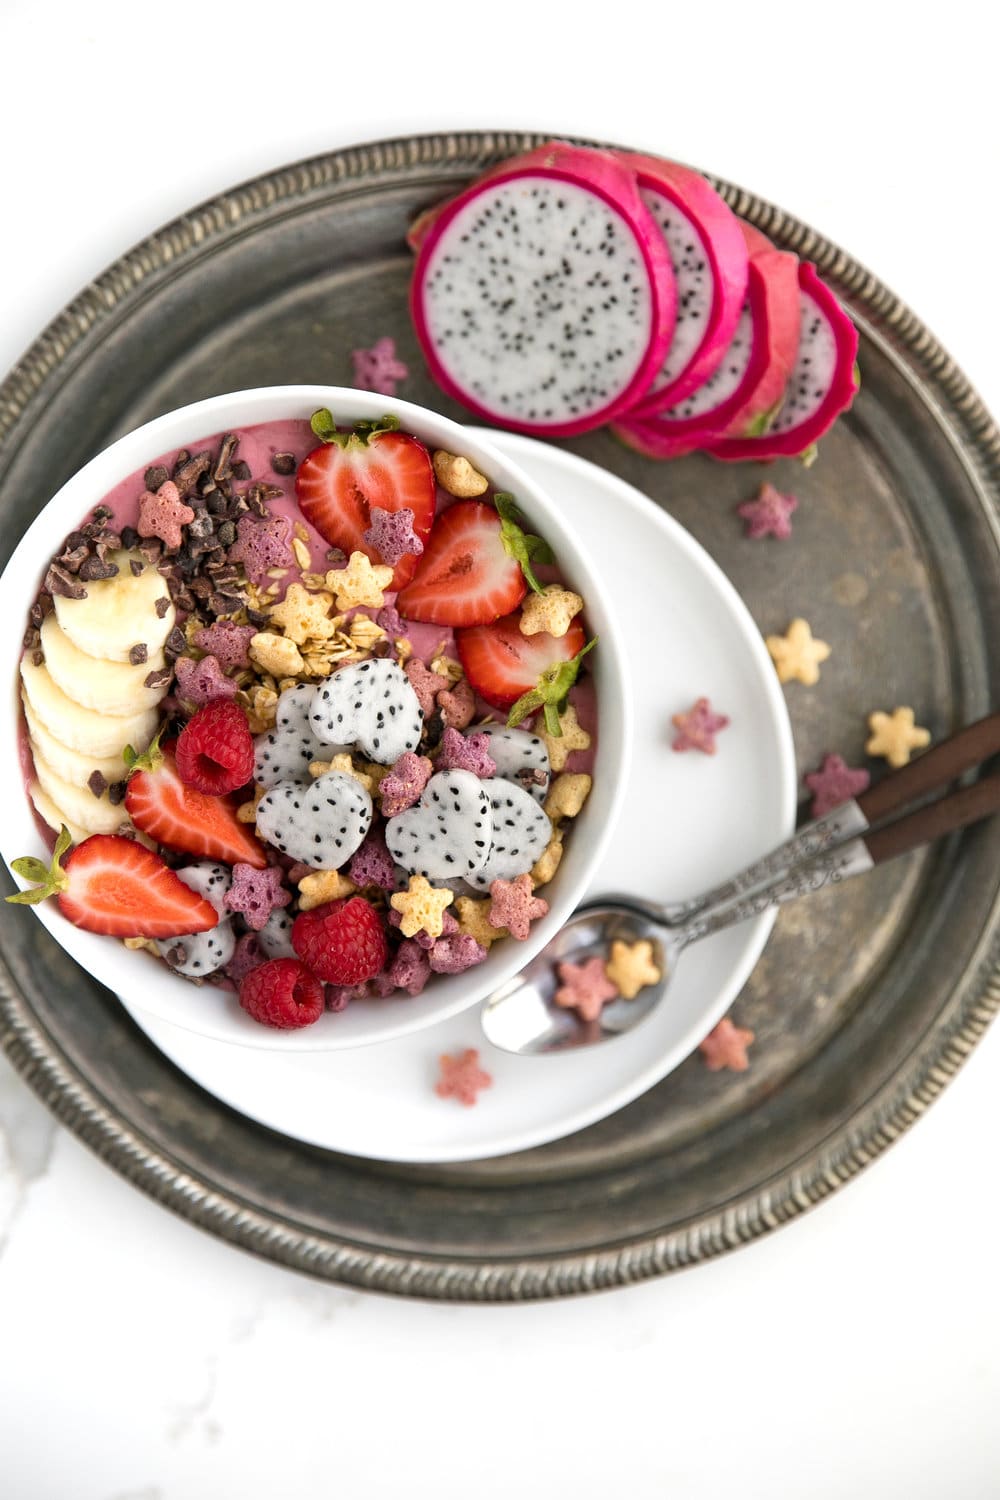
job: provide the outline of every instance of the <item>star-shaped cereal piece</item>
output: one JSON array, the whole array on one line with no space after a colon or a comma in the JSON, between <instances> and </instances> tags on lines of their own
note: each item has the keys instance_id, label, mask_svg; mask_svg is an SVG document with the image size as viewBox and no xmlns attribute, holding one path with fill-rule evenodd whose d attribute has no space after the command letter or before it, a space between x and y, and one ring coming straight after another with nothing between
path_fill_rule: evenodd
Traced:
<instances>
[{"instance_id":1,"label":"star-shaped cereal piece","mask_svg":"<svg viewBox=\"0 0 1000 1500\"><path fill-rule=\"evenodd\" d=\"M745 536L751 539L760 539L770 535L780 540L789 539L792 533L791 516L798 507L798 499L792 495L782 495L770 483L766 482L761 485L757 498L740 504L737 508L738 514L746 520Z\"/></svg>"},{"instance_id":2,"label":"star-shaped cereal piece","mask_svg":"<svg viewBox=\"0 0 1000 1500\"><path fill-rule=\"evenodd\" d=\"M488 946L479 942L469 934L459 932L434 941L429 950L429 961L433 972L443 974L459 974L484 961L488 955Z\"/></svg>"},{"instance_id":3,"label":"star-shaped cereal piece","mask_svg":"<svg viewBox=\"0 0 1000 1500\"><path fill-rule=\"evenodd\" d=\"M384 591L392 584L393 568L381 565L373 565L365 553L357 549L351 553L345 568L328 571L325 578L327 588L334 593L337 611L345 611L360 606L381 608L384 603Z\"/></svg>"},{"instance_id":4,"label":"star-shaped cereal piece","mask_svg":"<svg viewBox=\"0 0 1000 1500\"><path fill-rule=\"evenodd\" d=\"M710 699L703 697L697 700L690 710L673 715L671 721L678 733L672 742L672 750L680 752L696 749L708 755L714 755L717 749L715 736L730 724L729 717L711 712Z\"/></svg>"},{"instance_id":5,"label":"star-shaped cereal piece","mask_svg":"<svg viewBox=\"0 0 1000 1500\"><path fill-rule=\"evenodd\" d=\"M406 938L412 938L421 931L432 937L440 937L443 929L443 916L445 909L454 900L453 891L433 888L424 876L416 875L410 877L407 891L394 893L390 898L390 905L401 914L400 928Z\"/></svg>"},{"instance_id":6,"label":"star-shaped cereal piece","mask_svg":"<svg viewBox=\"0 0 1000 1500\"><path fill-rule=\"evenodd\" d=\"M489 920L490 900L476 900L470 897L459 897L456 903L459 930L473 938L487 948L494 942L509 935L506 928L497 928Z\"/></svg>"},{"instance_id":7,"label":"star-shaped cereal piece","mask_svg":"<svg viewBox=\"0 0 1000 1500\"><path fill-rule=\"evenodd\" d=\"M446 726L443 733L436 763L437 770L464 770L482 778L492 778L496 772L496 764L489 754L490 736L481 733L464 736L455 729Z\"/></svg>"},{"instance_id":8,"label":"star-shaped cereal piece","mask_svg":"<svg viewBox=\"0 0 1000 1500\"><path fill-rule=\"evenodd\" d=\"M330 615L332 597L324 592L311 593L298 583L293 583L289 587L283 600L271 607L269 611L269 622L281 629L285 637L300 645L310 640L317 641L329 639L336 634L337 627Z\"/></svg>"},{"instance_id":9,"label":"star-shaped cereal piece","mask_svg":"<svg viewBox=\"0 0 1000 1500\"><path fill-rule=\"evenodd\" d=\"M624 999L631 1000L644 988L658 982L662 977L662 970L655 961L652 942L648 940L639 940L631 944L621 940L613 940L611 947L611 955L605 966L606 975Z\"/></svg>"},{"instance_id":10,"label":"star-shaped cereal piece","mask_svg":"<svg viewBox=\"0 0 1000 1500\"><path fill-rule=\"evenodd\" d=\"M795 618L784 636L773 635L766 637L766 646L775 664L779 680L782 684L796 680L808 686L814 685L820 678L819 665L830 656L831 649L827 642L813 637L810 626L804 618Z\"/></svg>"},{"instance_id":11,"label":"star-shaped cereal piece","mask_svg":"<svg viewBox=\"0 0 1000 1500\"><path fill-rule=\"evenodd\" d=\"M299 676L304 670L305 663L297 645L287 637L270 631L257 633L250 639L249 656L259 667L279 681L285 678Z\"/></svg>"},{"instance_id":12,"label":"star-shaped cereal piece","mask_svg":"<svg viewBox=\"0 0 1000 1500\"><path fill-rule=\"evenodd\" d=\"M136 530L141 538L159 538L168 548L179 549L183 539L181 527L194 520L194 511L182 501L176 484L168 479L154 492L144 489L139 498Z\"/></svg>"},{"instance_id":13,"label":"star-shaped cereal piece","mask_svg":"<svg viewBox=\"0 0 1000 1500\"><path fill-rule=\"evenodd\" d=\"M931 737L928 730L915 724L914 709L907 707L897 707L891 715L880 710L869 715L868 723L872 733L865 746L866 754L875 757L884 757L892 767L899 769L910 762L912 750L926 747L930 742Z\"/></svg>"},{"instance_id":14,"label":"star-shaped cereal piece","mask_svg":"<svg viewBox=\"0 0 1000 1500\"><path fill-rule=\"evenodd\" d=\"M364 542L378 554L384 563L394 568L405 556L421 556L424 550L424 544L414 529L415 512L406 506L393 511L375 505L370 511L370 525L362 534Z\"/></svg>"},{"instance_id":15,"label":"star-shaped cereal piece","mask_svg":"<svg viewBox=\"0 0 1000 1500\"><path fill-rule=\"evenodd\" d=\"M546 915L549 908L545 900L534 895L530 874L522 874L512 881L501 879L494 880L490 887L491 899L488 920L495 928L506 928L513 937L522 941L528 939L531 922Z\"/></svg>"},{"instance_id":16,"label":"star-shaped cereal piece","mask_svg":"<svg viewBox=\"0 0 1000 1500\"><path fill-rule=\"evenodd\" d=\"M536 731L546 746L552 771L558 773L564 769L570 754L577 750L587 750L591 744L591 735L579 725L576 709L573 705L568 705L564 712L558 717L562 734L557 737L552 735L545 729L544 724Z\"/></svg>"},{"instance_id":17,"label":"star-shaped cereal piece","mask_svg":"<svg viewBox=\"0 0 1000 1500\"><path fill-rule=\"evenodd\" d=\"M225 904L232 911L242 913L249 927L258 932L264 927L272 911L287 906L291 900L291 893L282 885L283 873L280 868L271 866L261 870L243 862L233 865L232 883L224 898Z\"/></svg>"},{"instance_id":18,"label":"star-shaped cereal piece","mask_svg":"<svg viewBox=\"0 0 1000 1500\"><path fill-rule=\"evenodd\" d=\"M356 767L349 752L342 752L333 756L329 762L318 760L310 763L309 768L310 775L317 778L331 771L335 771L351 776L371 795L374 787L374 778L365 771Z\"/></svg>"},{"instance_id":19,"label":"star-shaped cereal piece","mask_svg":"<svg viewBox=\"0 0 1000 1500\"><path fill-rule=\"evenodd\" d=\"M379 789L382 814L387 818L393 817L412 806L418 801L433 772L433 765L428 757L420 756L411 751L406 751L396 761L387 775L382 778Z\"/></svg>"},{"instance_id":20,"label":"star-shaped cereal piece","mask_svg":"<svg viewBox=\"0 0 1000 1500\"><path fill-rule=\"evenodd\" d=\"M385 890L394 890L396 882L395 863L386 845L384 834L380 829L372 828L348 865L350 877L357 887L375 886Z\"/></svg>"},{"instance_id":21,"label":"star-shaped cereal piece","mask_svg":"<svg viewBox=\"0 0 1000 1500\"><path fill-rule=\"evenodd\" d=\"M529 637L543 632L558 638L565 636L573 620L582 611L584 602L581 596L556 584L548 584L541 594L531 592L523 604L519 627L521 633Z\"/></svg>"},{"instance_id":22,"label":"star-shaped cereal piece","mask_svg":"<svg viewBox=\"0 0 1000 1500\"><path fill-rule=\"evenodd\" d=\"M249 580L260 587L269 581L269 568L291 568L296 561L291 547L292 523L288 516L274 515L262 519L246 513L237 521L237 540L229 549L227 556L230 563L242 562Z\"/></svg>"},{"instance_id":23,"label":"star-shaped cereal piece","mask_svg":"<svg viewBox=\"0 0 1000 1500\"><path fill-rule=\"evenodd\" d=\"M431 974L429 961L426 951L415 941L403 940L387 970L388 977L396 988L402 989L412 996L419 994L425 986Z\"/></svg>"},{"instance_id":24,"label":"star-shaped cereal piece","mask_svg":"<svg viewBox=\"0 0 1000 1500\"><path fill-rule=\"evenodd\" d=\"M804 783L813 794L811 817L817 819L867 790L871 779L868 770L850 768L839 754L829 753L825 757L819 770L805 775Z\"/></svg>"},{"instance_id":25,"label":"star-shaped cereal piece","mask_svg":"<svg viewBox=\"0 0 1000 1500\"><path fill-rule=\"evenodd\" d=\"M557 965L557 972L561 983L554 995L556 1004L564 1008L575 1009L584 1021L597 1020L606 1002L617 997L619 992L616 986L607 976L604 962L598 955L578 964L563 962Z\"/></svg>"},{"instance_id":26,"label":"star-shaped cereal piece","mask_svg":"<svg viewBox=\"0 0 1000 1500\"><path fill-rule=\"evenodd\" d=\"M477 1049L467 1049L455 1055L443 1054L439 1058L440 1076L435 1086L435 1093L442 1098L453 1098L463 1105L470 1106L475 1104L480 1091L492 1085L493 1077L479 1066L479 1053Z\"/></svg>"},{"instance_id":27,"label":"star-shaped cereal piece","mask_svg":"<svg viewBox=\"0 0 1000 1500\"><path fill-rule=\"evenodd\" d=\"M435 712L437 694L442 690L443 683L441 677L426 666L421 659L413 657L405 663L404 672L417 697L421 712L426 720Z\"/></svg>"},{"instance_id":28,"label":"star-shaped cereal piece","mask_svg":"<svg viewBox=\"0 0 1000 1500\"><path fill-rule=\"evenodd\" d=\"M395 342L391 337L383 336L369 349L360 348L352 351L353 379L355 387L389 396L395 395L397 382L407 379L409 372L408 367L397 357Z\"/></svg>"},{"instance_id":29,"label":"star-shaped cereal piece","mask_svg":"<svg viewBox=\"0 0 1000 1500\"><path fill-rule=\"evenodd\" d=\"M554 827L549 843L530 872L533 885L537 887L548 883L554 876L559 866L563 853L563 840L562 831Z\"/></svg>"},{"instance_id":30,"label":"star-shaped cereal piece","mask_svg":"<svg viewBox=\"0 0 1000 1500\"><path fill-rule=\"evenodd\" d=\"M218 661L214 656L207 656L196 662L191 657L181 656L176 660L177 695L188 702L202 706L218 698L234 698L238 690L237 683L223 674Z\"/></svg>"},{"instance_id":31,"label":"star-shaped cereal piece","mask_svg":"<svg viewBox=\"0 0 1000 1500\"><path fill-rule=\"evenodd\" d=\"M255 627L250 625L242 626L227 620L213 623L196 631L193 642L198 648L215 657L224 671L233 670L249 666L248 646L256 631Z\"/></svg>"},{"instance_id":32,"label":"star-shaped cereal piece","mask_svg":"<svg viewBox=\"0 0 1000 1500\"><path fill-rule=\"evenodd\" d=\"M737 1026L726 1016L713 1029L698 1046L710 1071L726 1069L739 1072L746 1071L749 1066L747 1050L754 1040L754 1032Z\"/></svg>"},{"instance_id":33,"label":"star-shaped cereal piece","mask_svg":"<svg viewBox=\"0 0 1000 1500\"><path fill-rule=\"evenodd\" d=\"M460 730L467 727L475 715L475 693L467 680L464 678L450 687L446 686L437 695L437 706L445 726Z\"/></svg>"},{"instance_id":34,"label":"star-shaped cereal piece","mask_svg":"<svg viewBox=\"0 0 1000 1500\"><path fill-rule=\"evenodd\" d=\"M552 785L542 808L551 819L556 820L575 817L579 814L590 792L592 785L592 777L585 773L572 773L564 772L558 776Z\"/></svg>"},{"instance_id":35,"label":"star-shaped cereal piece","mask_svg":"<svg viewBox=\"0 0 1000 1500\"><path fill-rule=\"evenodd\" d=\"M331 901L339 900L354 893L356 887L349 878L337 871L322 870L305 875L298 883L300 910L307 911Z\"/></svg>"}]
</instances>

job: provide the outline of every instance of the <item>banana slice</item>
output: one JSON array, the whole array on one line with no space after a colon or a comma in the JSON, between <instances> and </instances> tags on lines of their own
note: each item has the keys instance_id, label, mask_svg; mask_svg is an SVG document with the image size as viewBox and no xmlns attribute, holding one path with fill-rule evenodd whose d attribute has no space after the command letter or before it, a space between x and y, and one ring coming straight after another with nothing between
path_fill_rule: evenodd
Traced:
<instances>
[{"instance_id":1,"label":"banana slice","mask_svg":"<svg viewBox=\"0 0 1000 1500\"><path fill-rule=\"evenodd\" d=\"M115 577L87 584L87 598L77 600L56 596L53 602L57 619L64 632L79 650L92 657L123 663L128 663L130 649L137 644L145 644L151 659L162 648L176 620L176 613L163 578L139 553L121 550L109 554L108 561L118 565L119 571ZM136 576L129 565L133 560L142 564L143 571ZM156 603L167 599L167 607L161 617L157 612Z\"/></svg>"},{"instance_id":2,"label":"banana slice","mask_svg":"<svg viewBox=\"0 0 1000 1500\"><path fill-rule=\"evenodd\" d=\"M36 810L44 822L54 831L58 833L63 825L67 827L74 843L81 843L88 837L86 830L72 821L52 800L45 792L37 781L33 781L28 788L29 795Z\"/></svg>"},{"instance_id":3,"label":"banana slice","mask_svg":"<svg viewBox=\"0 0 1000 1500\"><path fill-rule=\"evenodd\" d=\"M165 689L145 687L145 678L149 673L162 667L165 660L162 650L150 655L148 662L141 665L99 659L82 652L63 631L53 612L45 618L41 628L41 646L51 678L62 691L80 705L104 713L120 716L155 707L165 695Z\"/></svg>"},{"instance_id":4,"label":"banana slice","mask_svg":"<svg viewBox=\"0 0 1000 1500\"><path fill-rule=\"evenodd\" d=\"M99 771L108 783L120 780L127 774L121 753L105 757L87 756L65 746L52 735L33 710L25 692L22 691L22 702L28 729L28 737L33 750L41 754L53 771L64 780L75 786L85 787L94 771ZM138 752L146 746L134 745Z\"/></svg>"},{"instance_id":5,"label":"banana slice","mask_svg":"<svg viewBox=\"0 0 1000 1500\"><path fill-rule=\"evenodd\" d=\"M125 745L130 744L137 750L147 746L156 730L158 719L155 707L121 716L99 713L81 706L63 693L52 679L45 665L36 666L29 654L21 659L20 669L25 695L36 715L54 738L67 748L87 756L102 758L120 755Z\"/></svg>"},{"instance_id":6,"label":"banana slice","mask_svg":"<svg viewBox=\"0 0 1000 1500\"><path fill-rule=\"evenodd\" d=\"M65 815L64 820L90 833L110 834L116 832L127 821L128 815L124 803L117 806L112 805L106 793L98 799L87 789L71 785L56 774L37 751L33 757L37 779L43 791Z\"/></svg>"}]
</instances>

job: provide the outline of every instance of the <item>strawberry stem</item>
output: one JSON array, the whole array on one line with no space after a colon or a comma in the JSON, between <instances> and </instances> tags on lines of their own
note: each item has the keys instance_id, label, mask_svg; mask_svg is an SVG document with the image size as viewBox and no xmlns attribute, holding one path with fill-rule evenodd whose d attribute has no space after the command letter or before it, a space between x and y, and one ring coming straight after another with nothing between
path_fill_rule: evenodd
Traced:
<instances>
[{"instance_id":1,"label":"strawberry stem","mask_svg":"<svg viewBox=\"0 0 1000 1500\"><path fill-rule=\"evenodd\" d=\"M122 753L123 761L130 775L137 771L156 771L163 762L164 756L160 746L160 740L166 726L162 724L147 747L144 753L138 754L131 745L126 745Z\"/></svg>"},{"instance_id":2,"label":"strawberry stem","mask_svg":"<svg viewBox=\"0 0 1000 1500\"><path fill-rule=\"evenodd\" d=\"M508 555L517 562L530 589L537 594L544 594L544 588L535 575L532 564L536 562L552 564L555 558L547 542L541 537L526 533L520 524L523 518L511 494L499 492L494 495L494 503L501 521L501 542Z\"/></svg>"},{"instance_id":3,"label":"strawberry stem","mask_svg":"<svg viewBox=\"0 0 1000 1500\"><path fill-rule=\"evenodd\" d=\"M360 446L367 446L371 439L385 433L397 430L401 424L398 417L388 414L377 420L361 420L351 430L339 431L330 409L320 408L311 416L310 425L315 436L323 443L334 444L345 450Z\"/></svg>"},{"instance_id":4,"label":"strawberry stem","mask_svg":"<svg viewBox=\"0 0 1000 1500\"><path fill-rule=\"evenodd\" d=\"M31 905L38 904L49 896L69 889L69 878L61 864L62 858L73 842L67 826L62 825L54 848L51 866L46 866L42 861L30 856L15 859L11 864L11 869L22 878L38 882L34 887L5 897L7 903Z\"/></svg>"},{"instance_id":5,"label":"strawberry stem","mask_svg":"<svg viewBox=\"0 0 1000 1500\"><path fill-rule=\"evenodd\" d=\"M569 661L555 663L542 672L535 687L517 699L510 709L507 720L507 727L516 727L530 714L539 708L543 708L547 734L558 739L562 734L560 716L565 708L569 692L577 679L583 658L598 642L595 636Z\"/></svg>"}]
</instances>

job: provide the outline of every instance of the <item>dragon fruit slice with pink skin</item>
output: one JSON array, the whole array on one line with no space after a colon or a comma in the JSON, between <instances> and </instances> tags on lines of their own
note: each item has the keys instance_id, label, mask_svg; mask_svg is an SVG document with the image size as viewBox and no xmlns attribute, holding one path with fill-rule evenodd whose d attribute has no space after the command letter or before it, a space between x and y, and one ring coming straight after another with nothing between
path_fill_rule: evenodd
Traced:
<instances>
[{"instance_id":1,"label":"dragon fruit slice with pink skin","mask_svg":"<svg viewBox=\"0 0 1000 1500\"><path fill-rule=\"evenodd\" d=\"M799 269L801 324L797 354L781 406L769 428L759 436L725 438L705 445L713 457L726 461L769 460L784 456L799 456L809 463L815 455L815 444L853 400L859 386L857 366L858 333L853 322L811 263L801 262Z\"/></svg>"},{"instance_id":2,"label":"dragon fruit slice with pink skin","mask_svg":"<svg viewBox=\"0 0 1000 1500\"><path fill-rule=\"evenodd\" d=\"M673 337L663 364L646 395L635 404L629 417L645 417L673 407L702 385L718 367L732 344L747 292L749 255L740 222L705 177L679 164L649 156L616 151L617 157L635 173L642 198L665 238L675 274L678 308Z\"/></svg>"},{"instance_id":3,"label":"dragon fruit slice with pink skin","mask_svg":"<svg viewBox=\"0 0 1000 1500\"><path fill-rule=\"evenodd\" d=\"M556 143L500 165L442 208L424 217L411 291L411 315L431 373L441 388L486 421L539 436L569 436L596 428L630 408L645 393L665 360L674 328L677 291L665 240L643 203L633 173L609 153Z\"/></svg>"},{"instance_id":4,"label":"dragon fruit slice with pink skin","mask_svg":"<svg viewBox=\"0 0 1000 1500\"><path fill-rule=\"evenodd\" d=\"M799 263L794 255L776 250L769 240L750 225L740 226L751 254L747 295L734 337L718 369L705 383L671 410L641 420L630 413L615 425L615 434L627 445L655 459L675 458L702 448L722 437L745 437L760 431L776 415L794 366L799 343L800 322Z\"/></svg>"}]
</instances>

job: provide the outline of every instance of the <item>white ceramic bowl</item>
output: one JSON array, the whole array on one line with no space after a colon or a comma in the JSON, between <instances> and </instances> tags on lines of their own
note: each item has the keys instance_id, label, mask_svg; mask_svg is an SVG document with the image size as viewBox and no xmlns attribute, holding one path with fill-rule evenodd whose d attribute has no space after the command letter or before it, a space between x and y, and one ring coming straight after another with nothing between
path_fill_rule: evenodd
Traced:
<instances>
[{"instance_id":1,"label":"white ceramic bowl","mask_svg":"<svg viewBox=\"0 0 1000 1500\"><path fill-rule=\"evenodd\" d=\"M579 901L601 859L618 814L628 774L632 719L622 643L598 568L575 539L572 516L557 510L534 481L481 437L418 405L358 391L322 386L281 386L221 395L171 412L125 435L77 472L44 507L15 550L0 582L11 628L0 658L12 727L19 717L18 667L22 627L54 549L120 481L172 448L191 447L215 433L279 419L307 418L320 406L329 407L342 425L392 412L403 427L433 447L466 454L496 487L513 492L533 529L550 541L566 582L585 598L588 624L601 643L590 659L598 697L599 731L592 793L573 827L560 868L545 895L551 905L547 917L533 924L528 940L498 942L481 965L457 976L434 976L420 997L359 1002L300 1031L280 1032L253 1022L239 1007L235 995L213 986L193 987L147 953L130 951L113 939L85 932L68 922L52 899L30 909L62 947L101 983L153 1015L209 1037L241 1045L311 1051L368 1045L431 1025L472 1006L513 974L553 936ZM0 852L7 863L24 854L47 857L27 794L11 796L0 826ZM16 733L10 732L0 744L0 766L8 787L22 786Z\"/></svg>"}]
</instances>

